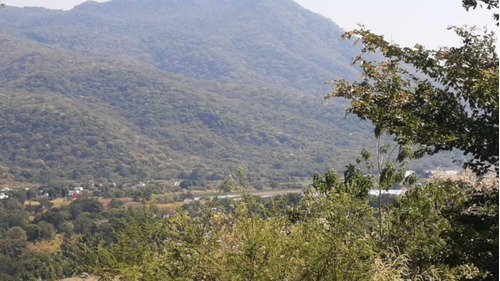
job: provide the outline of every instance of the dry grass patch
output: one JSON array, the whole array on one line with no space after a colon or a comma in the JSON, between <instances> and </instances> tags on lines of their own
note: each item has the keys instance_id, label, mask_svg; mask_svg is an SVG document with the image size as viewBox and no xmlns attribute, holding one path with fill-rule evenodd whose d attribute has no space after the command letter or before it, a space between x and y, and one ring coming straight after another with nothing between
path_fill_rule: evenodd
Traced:
<instances>
[{"instance_id":1,"label":"dry grass patch","mask_svg":"<svg viewBox=\"0 0 500 281\"><path fill-rule=\"evenodd\" d=\"M99 197L98 200L102 206L107 207L109 203L110 203L112 199L105 198Z\"/></svg>"},{"instance_id":2,"label":"dry grass patch","mask_svg":"<svg viewBox=\"0 0 500 281\"><path fill-rule=\"evenodd\" d=\"M28 200L30 201L26 201L24 202L25 206L39 206L40 204L40 202L36 201Z\"/></svg>"},{"instance_id":3,"label":"dry grass patch","mask_svg":"<svg viewBox=\"0 0 500 281\"><path fill-rule=\"evenodd\" d=\"M56 208L58 208L64 205L68 205L75 199L56 198L58 199L51 200L51 203L53 203L53 207Z\"/></svg>"},{"instance_id":4,"label":"dry grass patch","mask_svg":"<svg viewBox=\"0 0 500 281\"><path fill-rule=\"evenodd\" d=\"M172 202L174 203L159 204L155 204L160 210L165 211L168 213L172 214L176 212L178 208L179 208L185 204L187 203L185 202Z\"/></svg>"},{"instance_id":5,"label":"dry grass patch","mask_svg":"<svg viewBox=\"0 0 500 281\"><path fill-rule=\"evenodd\" d=\"M34 243L29 243L27 247L31 250L37 252L51 253L55 253L60 251L60 247L63 241L63 236L62 234L58 234L54 239L47 241L42 241Z\"/></svg>"}]
</instances>

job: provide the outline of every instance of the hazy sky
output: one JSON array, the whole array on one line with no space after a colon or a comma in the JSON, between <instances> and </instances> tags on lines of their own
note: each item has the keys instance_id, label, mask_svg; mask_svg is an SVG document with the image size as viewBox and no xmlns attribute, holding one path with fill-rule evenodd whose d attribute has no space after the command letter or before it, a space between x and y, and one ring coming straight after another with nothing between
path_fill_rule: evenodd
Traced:
<instances>
[{"instance_id":1,"label":"hazy sky","mask_svg":"<svg viewBox=\"0 0 500 281\"><path fill-rule=\"evenodd\" d=\"M440 46L456 45L459 41L452 31L447 30L448 25L476 25L480 27L487 25L489 30L497 30L491 10L479 9L467 12L462 7L460 0L351 0L295 0L304 7L330 18L346 30L355 29L360 22L376 33L385 35L387 40L391 38L398 44L412 47L416 43L433 48Z\"/></svg>"},{"instance_id":2,"label":"hazy sky","mask_svg":"<svg viewBox=\"0 0 500 281\"><path fill-rule=\"evenodd\" d=\"M346 30L354 29L358 23L362 23L368 28L379 34L385 35L387 39L391 38L396 43L407 46L412 46L417 42L425 46L433 48L440 46L456 45L458 41L454 33L445 29L450 25L477 25L481 27L488 26L490 30L497 30L492 17L492 12L485 10L465 12L461 5L461 0L341 0L294 0L304 7L331 19ZM7 5L16 6L41 6L56 9L70 9L85 0L0 0Z\"/></svg>"}]
</instances>

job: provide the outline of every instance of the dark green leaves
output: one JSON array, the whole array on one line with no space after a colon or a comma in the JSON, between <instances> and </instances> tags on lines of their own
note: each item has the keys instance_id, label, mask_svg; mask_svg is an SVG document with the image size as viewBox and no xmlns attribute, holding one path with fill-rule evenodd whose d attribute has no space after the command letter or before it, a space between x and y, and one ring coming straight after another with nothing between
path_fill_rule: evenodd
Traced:
<instances>
[{"instance_id":1,"label":"dark green leaves","mask_svg":"<svg viewBox=\"0 0 500 281\"><path fill-rule=\"evenodd\" d=\"M496 10L497 12L494 13L493 16L496 21L498 26L499 17L498 10L499 6L499 1L497 0L462 0L463 6L467 11L471 8L475 10L479 4L480 7L484 7L490 10Z\"/></svg>"}]
</instances>

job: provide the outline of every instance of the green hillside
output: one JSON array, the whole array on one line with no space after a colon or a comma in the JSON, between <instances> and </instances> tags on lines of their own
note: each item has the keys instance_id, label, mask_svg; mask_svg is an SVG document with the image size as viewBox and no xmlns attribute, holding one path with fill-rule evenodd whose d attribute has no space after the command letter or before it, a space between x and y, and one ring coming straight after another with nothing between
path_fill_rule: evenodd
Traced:
<instances>
[{"instance_id":1,"label":"green hillside","mask_svg":"<svg viewBox=\"0 0 500 281\"><path fill-rule=\"evenodd\" d=\"M93 58L4 35L1 44L7 52L2 52L0 76L1 91L6 98L2 100L2 149L5 166L43 169L45 175L68 177L77 180L84 176L106 177L110 175L137 176L140 170L145 170L148 177L168 178L200 168L208 173L221 173L240 165L248 166L249 172L266 176L308 176L316 170L323 170L352 157L367 143L363 136L369 135L369 125L363 125L351 118L344 119L342 108L332 111L332 106L322 106L319 99L304 98L297 92L284 92L279 89L244 86L192 79L174 74L169 74L139 63ZM120 140L121 146L108 150L114 139ZM54 147L45 148L47 138L54 140ZM45 162L45 166L36 166L30 162ZM143 143L143 151L135 146L139 142ZM9 156L13 152L27 159ZM37 179L24 173L23 179ZM149 161L136 161L135 155ZM117 172L122 165L127 171ZM19 150L20 145L25 146L28 150ZM58 167L64 167L64 172L59 171ZM18 133L10 138L9 133ZM349 152L348 147L356 148ZM70 118L61 118L58 114Z\"/></svg>"},{"instance_id":2,"label":"green hillside","mask_svg":"<svg viewBox=\"0 0 500 281\"><path fill-rule=\"evenodd\" d=\"M254 85L269 85L292 86L311 92L325 91L324 82L337 78L355 78L360 73L351 66L352 57L358 53L351 43L339 41L343 30L331 21L304 9L291 0L190 1L130 0L116 0L104 3L87 2L68 12L28 8L10 8L2 12L0 23L4 28L39 42L92 54L129 56L169 72L182 73L188 76L234 83L242 83Z\"/></svg>"},{"instance_id":3,"label":"green hillside","mask_svg":"<svg viewBox=\"0 0 500 281\"><path fill-rule=\"evenodd\" d=\"M1 11L0 24L5 27L0 36L0 119L1 177L6 181L47 182L57 180L73 180L121 178L142 178L165 179L186 178L195 171L196 179L220 178L238 166L245 166L250 175L267 183L271 181L286 182L292 178L311 177L314 172L322 172L329 168L341 169L358 156L361 149L374 147L372 126L353 117L344 118L346 105L343 101L323 102L322 97L329 87L323 80L341 77L350 78L357 72L350 64L351 56L359 52L347 42L340 43L341 29L332 22L303 9L292 1L156 1L115 0L107 3L86 3L69 12L30 8L7 8ZM416 163L420 170L450 165L451 158L440 157Z\"/></svg>"}]
</instances>

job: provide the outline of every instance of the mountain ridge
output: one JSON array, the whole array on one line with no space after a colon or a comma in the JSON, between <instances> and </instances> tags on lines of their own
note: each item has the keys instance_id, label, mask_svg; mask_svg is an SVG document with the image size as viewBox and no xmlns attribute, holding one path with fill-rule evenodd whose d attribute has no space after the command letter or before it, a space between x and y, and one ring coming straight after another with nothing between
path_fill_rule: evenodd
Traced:
<instances>
[{"instance_id":1,"label":"mountain ridge","mask_svg":"<svg viewBox=\"0 0 500 281\"><path fill-rule=\"evenodd\" d=\"M128 5L126 0L115 0L109 2L79 6L68 12L49 12L46 16L40 15L36 21L23 18L21 10L14 9L11 16L0 17L0 24L8 29L14 27L23 35L43 43L54 44L63 48L103 55L125 54L166 71L180 73L196 78L251 84L270 83L310 90L315 88L316 95L322 94L328 89L322 84L328 80L339 77L353 79L359 72L351 66L352 57L357 53L349 42L341 42L339 38L343 30L332 22L302 8L293 1L203 1L204 5L190 5L186 2L176 6L189 7L178 10L169 6L168 14L160 9L142 10ZM266 7L259 7L252 10L241 8L233 3L260 3ZM340 46L348 55L344 55L337 50ZM23 22L23 28L18 25L11 22ZM144 3L140 1L139 7L144 7ZM156 3L165 1L148 1ZM89 12L89 6L93 7Z\"/></svg>"}]
</instances>

